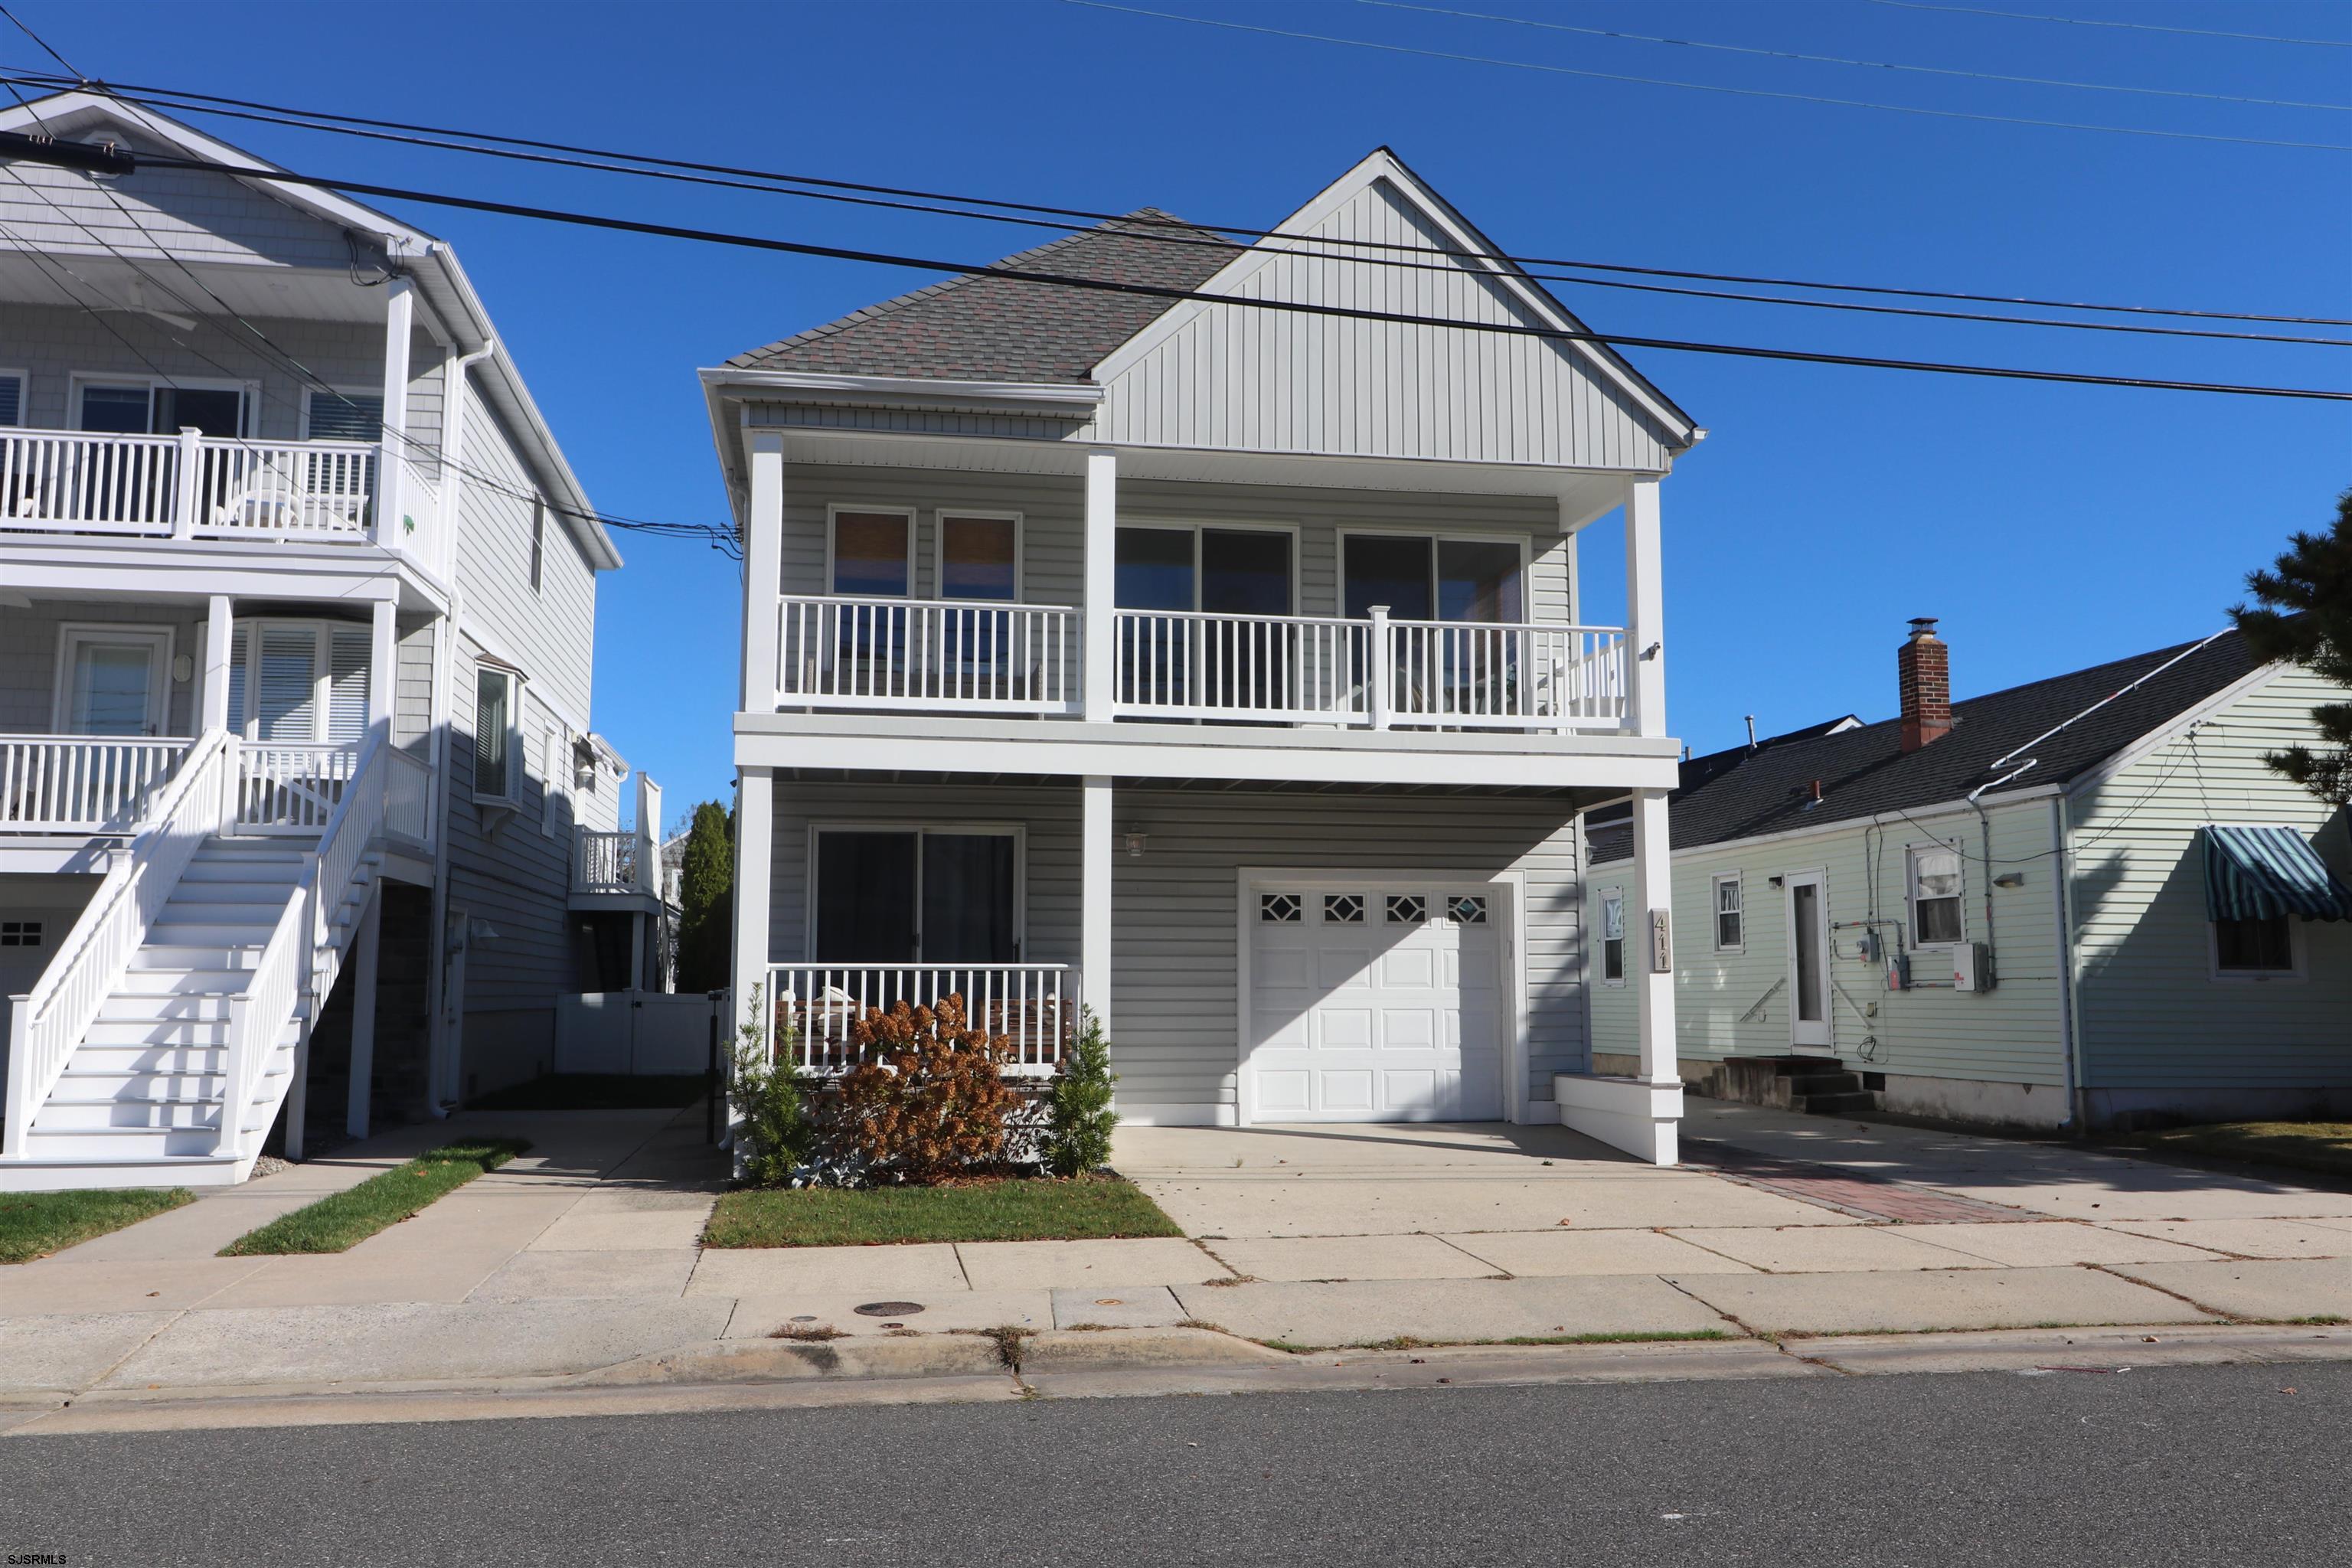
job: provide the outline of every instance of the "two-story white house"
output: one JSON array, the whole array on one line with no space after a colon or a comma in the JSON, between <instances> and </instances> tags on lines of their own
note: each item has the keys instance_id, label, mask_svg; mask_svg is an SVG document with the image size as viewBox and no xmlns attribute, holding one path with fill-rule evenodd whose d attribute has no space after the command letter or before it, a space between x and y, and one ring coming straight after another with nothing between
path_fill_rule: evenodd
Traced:
<instances>
[{"instance_id":1,"label":"two-story white house","mask_svg":"<svg viewBox=\"0 0 2352 1568\"><path fill-rule=\"evenodd\" d=\"M313 1133L433 1113L549 1061L558 994L619 983L658 908L641 841L659 822L641 795L636 830L618 832L625 763L589 729L597 574L621 563L448 245L329 192L261 178L152 167L104 176L22 157L0 162L0 984L7 1055L0 1190L240 1180L277 1126L289 1152ZM262 169L267 165L180 122L78 91L0 112L0 129Z\"/></svg>"},{"instance_id":2,"label":"two-story white house","mask_svg":"<svg viewBox=\"0 0 2352 1568\"><path fill-rule=\"evenodd\" d=\"M804 1066L834 1067L858 1007L956 993L1013 1041L1023 1070L1049 1072L1085 1006L1108 1026L1123 1116L1157 1124L1560 1118L1650 1158L1672 1161L1679 1101L1665 952L1637 987L1644 1048L1630 1076L1591 1074L1579 929L1585 909L1575 820L1586 805L1633 799L1646 907L1665 920L1664 806L1679 750L1666 730L1659 484L1702 432L1384 149L1366 157L1261 241L1242 247L1148 209L757 349L701 374L749 563L736 758L740 773L736 987L797 1027ZM1585 625L1577 565L1579 531L1615 517L1626 527L1628 625ZM1024 271L1144 287L1130 294L1011 280ZM1356 315L1282 312L1265 300L1341 308Z\"/></svg>"}]
</instances>

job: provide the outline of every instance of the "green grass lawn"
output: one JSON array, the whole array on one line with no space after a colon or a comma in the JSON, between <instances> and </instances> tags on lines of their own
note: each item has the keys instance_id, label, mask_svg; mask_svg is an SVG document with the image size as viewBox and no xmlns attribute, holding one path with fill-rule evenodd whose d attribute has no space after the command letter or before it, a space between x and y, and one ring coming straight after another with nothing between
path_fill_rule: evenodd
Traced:
<instances>
[{"instance_id":1,"label":"green grass lawn","mask_svg":"<svg viewBox=\"0 0 2352 1568\"><path fill-rule=\"evenodd\" d=\"M220 1256L338 1253L418 1212L440 1197L502 1164L530 1146L526 1141L487 1139L440 1147L288 1215L243 1236L221 1250Z\"/></svg>"},{"instance_id":2,"label":"green grass lawn","mask_svg":"<svg viewBox=\"0 0 2352 1568\"><path fill-rule=\"evenodd\" d=\"M1093 1176L1065 1179L1008 1179L948 1186L740 1191L721 1197L705 1232L705 1245L713 1247L768 1247L947 1242L1181 1237L1182 1231L1140 1190L1121 1178Z\"/></svg>"},{"instance_id":3,"label":"green grass lawn","mask_svg":"<svg viewBox=\"0 0 2352 1568\"><path fill-rule=\"evenodd\" d=\"M80 1190L0 1194L0 1263L24 1263L194 1201L194 1194L186 1188L159 1189Z\"/></svg>"},{"instance_id":4,"label":"green grass lawn","mask_svg":"<svg viewBox=\"0 0 2352 1568\"><path fill-rule=\"evenodd\" d=\"M467 1110L615 1110L683 1107L693 1103L704 1094L705 1079L702 1074L680 1075L563 1074L549 1075L479 1096L467 1102Z\"/></svg>"},{"instance_id":5,"label":"green grass lawn","mask_svg":"<svg viewBox=\"0 0 2352 1568\"><path fill-rule=\"evenodd\" d=\"M2176 1152L2273 1164L2339 1175L2352 1175L2352 1121L2246 1121L2186 1127L2132 1135L2126 1142L2159 1152Z\"/></svg>"}]
</instances>

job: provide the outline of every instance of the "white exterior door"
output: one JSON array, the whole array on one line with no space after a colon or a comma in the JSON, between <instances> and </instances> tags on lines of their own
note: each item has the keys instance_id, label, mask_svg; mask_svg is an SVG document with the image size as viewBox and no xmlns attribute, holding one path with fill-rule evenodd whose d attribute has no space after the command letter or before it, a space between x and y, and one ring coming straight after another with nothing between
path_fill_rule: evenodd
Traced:
<instances>
[{"instance_id":1,"label":"white exterior door","mask_svg":"<svg viewBox=\"0 0 2352 1568\"><path fill-rule=\"evenodd\" d=\"M1507 1009L1502 978L1500 928L1504 902L1491 886L1467 883L1452 888L1366 884L1258 889L1249 892L1250 963L1245 1113L1255 1121L1494 1121L1505 1112L1503 1073Z\"/></svg>"},{"instance_id":2,"label":"white exterior door","mask_svg":"<svg viewBox=\"0 0 2352 1568\"><path fill-rule=\"evenodd\" d=\"M1793 1049L1821 1053L1834 1052L1833 1021L1831 1015L1830 941L1826 878L1819 871L1790 874L1785 879L1790 962L1791 1041Z\"/></svg>"}]
</instances>

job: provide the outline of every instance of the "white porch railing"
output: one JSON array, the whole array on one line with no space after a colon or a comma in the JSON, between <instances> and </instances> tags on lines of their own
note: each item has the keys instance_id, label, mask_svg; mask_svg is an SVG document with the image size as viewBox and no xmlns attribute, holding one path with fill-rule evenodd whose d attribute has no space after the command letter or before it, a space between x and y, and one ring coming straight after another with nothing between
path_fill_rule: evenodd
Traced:
<instances>
[{"instance_id":1,"label":"white porch railing","mask_svg":"<svg viewBox=\"0 0 2352 1568\"><path fill-rule=\"evenodd\" d=\"M635 831L606 831L576 826L572 889L576 892L621 894L657 892L645 845Z\"/></svg>"},{"instance_id":2,"label":"white porch railing","mask_svg":"<svg viewBox=\"0 0 2352 1568\"><path fill-rule=\"evenodd\" d=\"M1388 620L1385 668L1375 688L1389 691L1388 716L1393 722L1446 727L1539 730L1617 729L1625 715L1624 633L1619 629L1528 623L1496 624Z\"/></svg>"},{"instance_id":3,"label":"white porch railing","mask_svg":"<svg viewBox=\"0 0 2352 1568\"><path fill-rule=\"evenodd\" d=\"M374 444L323 441L257 441L239 437L97 433L15 428L0 430L0 529L211 538L303 538L365 542L374 538L373 502L380 450Z\"/></svg>"},{"instance_id":4,"label":"white porch railing","mask_svg":"<svg viewBox=\"0 0 2352 1568\"><path fill-rule=\"evenodd\" d=\"M131 957L195 851L207 837L220 829L235 775L236 742L224 731L200 736L154 804L152 815L127 854L119 855L96 893L62 942L31 993L12 998L5 1129L0 1129L0 1155L21 1157L31 1121L108 996L119 986Z\"/></svg>"},{"instance_id":5,"label":"white porch railing","mask_svg":"<svg viewBox=\"0 0 2352 1568\"><path fill-rule=\"evenodd\" d=\"M167 781L192 742L183 739L30 735L0 735L0 831L85 833L131 828L142 818L153 791Z\"/></svg>"},{"instance_id":6,"label":"white porch railing","mask_svg":"<svg viewBox=\"0 0 2352 1568\"><path fill-rule=\"evenodd\" d=\"M780 602L778 693L782 706L1073 714L1078 711L1081 674L1079 611L1063 606L955 602L784 596Z\"/></svg>"},{"instance_id":7,"label":"white porch railing","mask_svg":"<svg viewBox=\"0 0 2352 1568\"><path fill-rule=\"evenodd\" d=\"M857 1059L850 1027L870 1009L886 1010L897 1001L929 1006L951 994L963 997L971 1025L1008 1037L1011 1046L1001 1066L1008 1074L1035 1076L1052 1073L1079 1026L1079 977L1076 969L1061 964L1012 963L1008 964L811 964L771 966L768 978L772 1023L789 1016L797 1031L797 1053L793 1064L804 1071L826 1075L845 1071Z\"/></svg>"},{"instance_id":8,"label":"white porch railing","mask_svg":"<svg viewBox=\"0 0 2352 1568\"><path fill-rule=\"evenodd\" d=\"M352 744L289 744L268 742L238 742L238 765L229 831L239 834L316 834L324 829L333 816L356 770L361 748Z\"/></svg>"},{"instance_id":9,"label":"white porch railing","mask_svg":"<svg viewBox=\"0 0 2352 1568\"><path fill-rule=\"evenodd\" d=\"M1113 618L1118 685L1113 710L1121 715L1341 724L1364 722L1369 623L1349 619L1118 609Z\"/></svg>"}]
</instances>

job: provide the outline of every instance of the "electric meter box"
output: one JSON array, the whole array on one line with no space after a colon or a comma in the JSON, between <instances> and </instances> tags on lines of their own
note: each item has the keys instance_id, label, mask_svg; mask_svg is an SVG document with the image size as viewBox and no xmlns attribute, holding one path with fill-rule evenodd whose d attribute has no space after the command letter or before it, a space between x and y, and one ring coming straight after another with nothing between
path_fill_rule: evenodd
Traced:
<instances>
[{"instance_id":1,"label":"electric meter box","mask_svg":"<svg viewBox=\"0 0 2352 1568\"><path fill-rule=\"evenodd\" d=\"M1967 942L1957 945L1951 950L1954 990L1961 992L1980 992L1992 990L1994 983L1986 945L1980 942Z\"/></svg>"}]
</instances>

